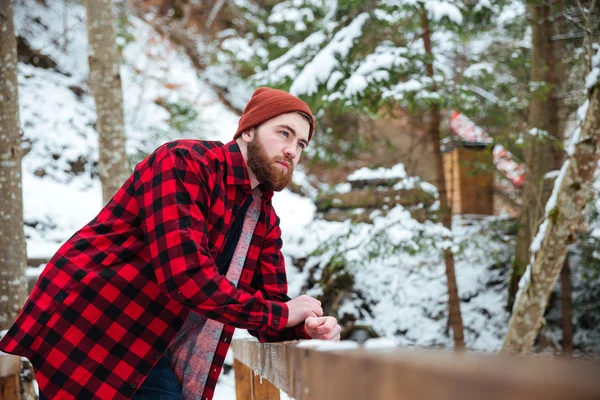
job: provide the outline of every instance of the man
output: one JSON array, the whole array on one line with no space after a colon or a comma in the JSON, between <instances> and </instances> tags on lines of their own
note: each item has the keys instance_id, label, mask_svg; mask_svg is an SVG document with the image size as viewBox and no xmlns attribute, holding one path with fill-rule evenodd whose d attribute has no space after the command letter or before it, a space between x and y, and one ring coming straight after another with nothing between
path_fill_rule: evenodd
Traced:
<instances>
[{"instance_id":1,"label":"man","mask_svg":"<svg viewBox=\"0 0 600 400\"><path fill-rule=\"evenodd\" d=\"M323 317L320 302L308 296L288 297L279 220L271 204L273 190L282 190L290 183L293 170L314 132L314 119L308 105L285 92L261 87L253 95L244 112L232 142L225 144L217 142L182 140L165 144L136 166L133 174L94 219L66 242L46 266L16 322L0 342L0 350L27 357L34 366L42 398L111 399L158 399L193 398L211 399L235 327L247 329L262 341L277 341L310 338L339 340L340 327L333 317Z\"/></svg>"}]
</instances>

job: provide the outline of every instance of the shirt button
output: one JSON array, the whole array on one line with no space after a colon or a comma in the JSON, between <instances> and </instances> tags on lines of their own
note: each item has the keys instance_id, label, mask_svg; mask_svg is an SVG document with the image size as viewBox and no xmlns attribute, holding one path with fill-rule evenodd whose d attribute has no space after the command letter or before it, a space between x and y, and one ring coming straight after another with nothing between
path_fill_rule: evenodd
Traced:
<instances>
[{"instance_id":1,"label":"shirt button","mask_svg":"<svg viewBox=\"0 0 600 400\"><path fill-rule=\"evenodd\" d=\"M228 339L226 338L225 338L222 340L226 343Z\"/></svg>"},{"instance_id":2,"label":"shirt button","mask_svg":"<svg viewBox=\"0 0 600 400\"><path fill-rule=\"evenodd\" d=\"M217 368L214 368L213 371L213 373L216 373L217 372Z\"/></svg>"},{"instance_id":3,"label":"shirt button","mask_svg":"<svg viewBox=\"0 0 600 400\"><path fill-rule=\"evenodd\" d=\"M134 389L136 388L136 384L131 384L131 388Z\"/></svg>"},{"instance_id":4,"label":"shirt button","mask_svg":"<svg viewBox=\"0 0 600 400\"><path fill-rule=\"evenodd\" d=\"M158 360L160 357L160 355L155 355L154 358L154 360Z\"/></svg>"},{"instance_id":5,"label":"shirt button","mask_svg":"<svg viewBox=\"0 0 600 400\"><path fill-rule=\"evenodd\" d=\"M274 323L276 325L278 325L279 321L280 320L275 320Z\"/></svg>"}]
</instances>

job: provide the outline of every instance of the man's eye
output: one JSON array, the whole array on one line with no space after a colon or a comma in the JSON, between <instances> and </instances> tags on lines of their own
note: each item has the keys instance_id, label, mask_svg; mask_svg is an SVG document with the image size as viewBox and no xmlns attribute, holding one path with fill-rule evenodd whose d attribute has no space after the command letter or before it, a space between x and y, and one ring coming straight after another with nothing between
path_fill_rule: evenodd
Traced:
<instances>
[{"instance_id":1,"label":"man's eye","mask_svg":"<svg viewBox=\"0 0 600 400\"><path fill-rule=\"evenodd\" d=\"M305 149L306 146L307 145L301 142L298 142L298 145L302 150Z\"/></svg>"},{"instance_id":2,"label":"man's eye","mask_svg":"<svg viewBox=\"0 0 600 400\"><path fill-rule=\"evenodd\" d=\"M289 135L290 134L286 131L280 131L280 132L284 137L288 137Z\"/></svg>"}]
</instances>

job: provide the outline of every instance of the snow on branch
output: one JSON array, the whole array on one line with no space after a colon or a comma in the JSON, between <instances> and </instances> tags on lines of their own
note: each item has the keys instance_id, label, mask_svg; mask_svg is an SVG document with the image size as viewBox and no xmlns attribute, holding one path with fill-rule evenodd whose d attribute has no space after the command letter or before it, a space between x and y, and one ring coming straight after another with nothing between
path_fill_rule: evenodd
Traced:
<instances>
[{"instance_id":1,"label":"snow on branch","mask_svg":"<svg viewBox=\"0 0 600 400\"><path fill-rule=\"evenodd\" d=\"M368 13L362 13L357 17L347 26L339 30L332 39L304 68L292 84L289 92L297 96L304 94L311 95L317 92L319 84L325 83L329 78L332 73L340 64L335 56L346 57L353 46L356 39L362 35L362 30L363 26L369 17Z\"/></svg>"}]
</instances>

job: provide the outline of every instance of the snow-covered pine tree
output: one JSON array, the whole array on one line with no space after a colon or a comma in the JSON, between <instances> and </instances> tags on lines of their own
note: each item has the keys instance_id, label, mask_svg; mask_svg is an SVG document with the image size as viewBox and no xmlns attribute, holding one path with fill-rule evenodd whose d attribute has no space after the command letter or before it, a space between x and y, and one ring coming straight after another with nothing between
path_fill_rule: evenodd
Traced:
<instances>
[{"instance_id":1,"label":"snow-covered pine tree","mask_svg":"<svg viewBox=\"0 0 600 400\"><path fill-rule=\"evenodd\" d=\"M440 202L440 220L448 230L448 242L451 242L451 220L446 193L441 151L442 132L440 127L442 110L449 108L475 108L480 101L471 89L457 80L457 59L463 42L474 32L480 33L493 27L494 16L500 12L503 2L495 5L465 1L396 1L389 0L366 3L351 1L290 1L280 6L279 13L294 7L295 13L287 12L287 17L310 14L307 10L319 3L326 16L320 29L311 31L303 41L289 46L289 50L269 63L267 67L255 76L259 83L284 87L292 93L306 98L315 108L324 110L325 114L341 110L360 112L376 117L395 107L403 107L429 126L429 140L435 151L434 167ZM454 269L454 260L451 247L442 248L446 265L449 299L449 318L457 349L464 346L463 329ZM334 133L325 127L325 134L319 138L319 144L333 142L329 137L333 136L349 143L356 139L351 132ZM270 16L271 20L284 18Z\"/></svg>"}]
</instances>

